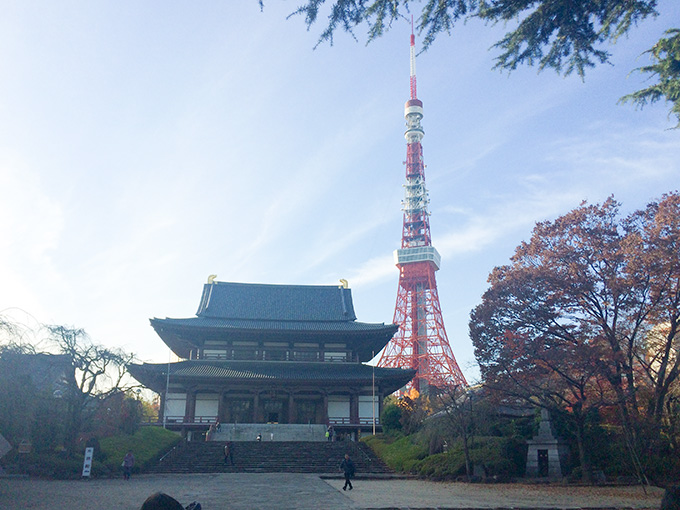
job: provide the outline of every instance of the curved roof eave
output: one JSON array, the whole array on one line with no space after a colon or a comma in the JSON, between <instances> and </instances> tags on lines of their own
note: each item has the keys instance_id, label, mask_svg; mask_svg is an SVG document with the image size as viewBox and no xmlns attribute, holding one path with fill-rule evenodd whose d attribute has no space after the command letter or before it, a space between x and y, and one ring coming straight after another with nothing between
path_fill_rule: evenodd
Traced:
<instances>
[{"instance_id":1,"label":"curved roof eave","mask_svg":"<svg viewBox=\"0 0 680 510\"><path fill-rule=\"evenodd\" d=\"M163 392L167 381L167 371L170 366L170 381L191 384L198 382L227 384L250 382L254 384L272 383L283 384L317 384L321 381L327 385L344 384L350 385L363 384L371 384L374 373L376 382L387 393L392 393L409 382L415 374L415 370L405 369L375 367L359 363L288 362L217 361L205 360L193 360L166 364L133 364L128 367L131 374L141 383L158 392Z\"/></svg>"}]
</instances>

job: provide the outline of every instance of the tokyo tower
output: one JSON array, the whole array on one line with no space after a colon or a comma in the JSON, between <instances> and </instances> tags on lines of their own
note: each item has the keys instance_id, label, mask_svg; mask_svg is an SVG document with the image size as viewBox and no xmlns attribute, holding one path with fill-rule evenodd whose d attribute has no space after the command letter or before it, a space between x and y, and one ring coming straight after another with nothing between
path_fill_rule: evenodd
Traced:
<instances>
[{"instance_id":1,"label":"tokyo tower","mask_svg":"<svg viewBox=\"0 0 680 510\"><path fill-rule=\"evenodd\" d=\"M431 242L428 207L429 199L425 183L424 166L421 141L424 135L421 123L423 116L423 103L416 97L415 38L412 28L410 43L410 98L405 105L406 130L405 135L407 146L405 197L402 202L403 226L401 248L394 252L396 265L400 272L396 304L393 322L399 326L399 330L385 348L378 362L378 366L408 368L418 370L410 385L421 393L427 393L429 386L444 387L454 385L468 385L453 355L444 326L435 277L435 273L440 267L440 255Z\"/></svg>"}]
</instances>

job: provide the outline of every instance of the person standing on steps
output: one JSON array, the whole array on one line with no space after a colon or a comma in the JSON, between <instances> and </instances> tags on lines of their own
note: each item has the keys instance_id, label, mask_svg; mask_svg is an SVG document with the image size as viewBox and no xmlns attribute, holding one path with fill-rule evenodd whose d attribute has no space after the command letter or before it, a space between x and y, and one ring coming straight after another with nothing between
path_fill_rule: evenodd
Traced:
<instances>
[{"instance_id":1,"label":"person standing on steps","mask_svg":"<svg viewBox=\"0 0 680 510\"><path fill-rule=\"evenodd\" d=\"M234 446L232 442L228 441L224 447L224 462L226 466L229 462L233 467L235 464L233 458L234 450Z\"/></svg>"},{"instance_id":2,"label":"person standing on steps","mask_svg":"<svg viewBox=\"0 0 680 510\"><path fill-rule=\"evenodd\" d=\"M350 479L354 476L355 472L355 468L354 464L350 458L349 454L345 454L344 458L340 465L340 470L344 472L345 482L342 490L347 490L347 486L352 491L353 487Z\"/></svg>"}]
</instances>

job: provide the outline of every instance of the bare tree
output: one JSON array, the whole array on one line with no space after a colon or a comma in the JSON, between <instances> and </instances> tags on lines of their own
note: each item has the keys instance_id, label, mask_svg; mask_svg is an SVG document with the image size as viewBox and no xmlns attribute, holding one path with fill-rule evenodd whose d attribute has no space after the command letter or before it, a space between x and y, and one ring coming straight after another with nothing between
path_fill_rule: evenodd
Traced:
<instances>
[{"instance_id":1,"label":"bare tree","mask_svg":"<svg viewBox=\"0 0 680 510\"><path fill-rule=\"evenodd\" d=\"M74 369L74 377L69 383L67 393L64 397L68 408L67 445L74 446L78 436L89 423L97 410L97 403L114 394L134 388L136 385L127 373L127 365L135 361L135 355L93 343L84 330L58 326L47 326L50 336L60 353L69 357Z\"/></svg>"},{"instance_id":2,"label":"bare tree","mask_svg":"<svg viewBox=\"0 0 680 510\"><path fill-rule=\"evenodd\" d=\"M434 398L439 405L440 411L436 414L443 417L456 438L457 436L461 439L465 461L466 475L469 481L473 474L473 464L470 451L472 442L474 437L475 423L473 395L471 388L460 385L452 385L442 388L436 388L433 392Z\"/></svg>"}]
</instances>

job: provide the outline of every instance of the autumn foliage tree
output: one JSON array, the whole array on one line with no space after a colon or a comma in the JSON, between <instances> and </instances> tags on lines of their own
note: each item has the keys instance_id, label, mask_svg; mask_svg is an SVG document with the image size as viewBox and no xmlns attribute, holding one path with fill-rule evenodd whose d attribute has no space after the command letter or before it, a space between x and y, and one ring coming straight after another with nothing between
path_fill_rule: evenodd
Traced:
<instances>
[{"instance_id":1,"label":"autumn foliage tree","mask_svg":"<svg viewBox=\"0 0 680 510\"><path fill-rule=\"evenodd\" d=\"M678 354L680 287L680 194L673 192L624 218L620 214L620 205L612 198L599 205L584 204L558 219L537 224L529 241L519 245L509 265L495 268L489 278L490 287L471 314L470 329L476 357L486 384L517 397L521 397L568 416L574 425L583 469L589 466L582 439L585 416L588 410L605 406L615 408L638 474L642 475L641 445L658 444L663 435L666 405L680 374L680 358Z\"/></svg>"}]
</instances>

